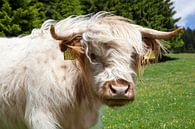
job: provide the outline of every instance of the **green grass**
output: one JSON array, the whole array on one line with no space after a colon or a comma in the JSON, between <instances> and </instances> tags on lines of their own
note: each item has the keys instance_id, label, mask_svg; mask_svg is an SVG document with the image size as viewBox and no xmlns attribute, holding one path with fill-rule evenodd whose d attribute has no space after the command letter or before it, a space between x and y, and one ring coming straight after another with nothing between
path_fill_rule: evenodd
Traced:
<instances>
[{"instance_id":1,"label":"green grass","mask_svg":"<svg viewBox=\"0 0 195 129\"><path fill-rule=\"evenodd\" d=\"M120 108L114 109L107 107L103 108L103 114L101 118L103 126L103 129L195 129L195 54L172 54L168 56L177 59L161 63L149 65L145 70L144 75L142 81L138 81L136 90L137 90L136 100L128 105Z\"/></svg>"}]
</instances>

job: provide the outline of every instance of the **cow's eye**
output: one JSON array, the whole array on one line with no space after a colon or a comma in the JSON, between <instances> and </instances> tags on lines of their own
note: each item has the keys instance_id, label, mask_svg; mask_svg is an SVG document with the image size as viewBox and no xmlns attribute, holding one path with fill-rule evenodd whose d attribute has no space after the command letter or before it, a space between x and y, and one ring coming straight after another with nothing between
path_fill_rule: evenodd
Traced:
<instances>
[{"instance_id":1,"label":"cow's eye","mask_svg":"<svg viewBox=\"0 0 195 129\"><path fill-rule=\"evenodd\" d=\"M90 56L91 58L92 59L96 59L96 55L93 53L92 52Z\"/></svg>"},{"instance_id":2,"label":"cow's eye","mask_svg":"<svg viewBox=\"0 0 195 129\"><path fill-rule=\"evenodd\" d=\"M91 53L90 56L92 61L96 61L96 55L93 53Z\"/></svg>"}]
</instances>

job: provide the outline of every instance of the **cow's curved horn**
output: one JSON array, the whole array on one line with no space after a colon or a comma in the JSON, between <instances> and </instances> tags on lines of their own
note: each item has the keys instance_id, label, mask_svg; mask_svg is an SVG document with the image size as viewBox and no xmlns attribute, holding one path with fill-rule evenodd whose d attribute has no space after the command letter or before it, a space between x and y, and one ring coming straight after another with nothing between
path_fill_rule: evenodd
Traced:
<instances>
[{"instance_id":1,"label":"cow's curved horn","mask_svg":"<svg viewBox=\"0 0 195 129\"><path fill-rule=\"evenodd\" d=\"M51 35L54 39L59 40L63 40L67 37L64 36L61 36L56 34L54 25L51 25L50 30Z\"/></svg>"},{"instance_id":2,"label":"cow's curved horn","mask_svg":"<svg viewBox=\"0 0 195 129\"><path fill-rule=\"evenodd\" d=\"M169 32L164 32L151 29L147 28L139 28L140 32L141 32L143 37L151 38L158 39L166 39L176 36L176 34L183 31L183 28L179 28L173 31Z\"/></svg>"}]
</instances>

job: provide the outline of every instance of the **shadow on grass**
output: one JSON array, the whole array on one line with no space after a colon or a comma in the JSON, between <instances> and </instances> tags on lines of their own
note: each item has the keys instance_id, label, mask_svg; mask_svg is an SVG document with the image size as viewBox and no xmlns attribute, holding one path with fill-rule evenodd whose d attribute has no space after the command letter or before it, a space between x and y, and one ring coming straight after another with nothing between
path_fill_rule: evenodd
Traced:
<instances>
[{"instance_id":1,"label":"shadow on grass","mask_svg":"<svg viewBox=\"0 0 195 129\"><path fill-rule=\"evenodd\" d=\"M177 60L180 58L171 57L166 55L161 55L163 56L159 59L159 63L164 62Z\"/></svg>"}]
</instances>

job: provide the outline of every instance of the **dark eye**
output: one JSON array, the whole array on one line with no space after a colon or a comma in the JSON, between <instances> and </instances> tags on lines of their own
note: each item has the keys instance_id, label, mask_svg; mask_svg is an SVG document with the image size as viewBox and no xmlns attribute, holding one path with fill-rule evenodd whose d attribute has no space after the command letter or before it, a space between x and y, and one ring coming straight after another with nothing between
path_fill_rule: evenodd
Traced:
<instances>
[{"instance_id":1,"label":"dark eye","mask_svg":"<svg viewBox=\"0 0 195 129\"><path fill-rule=\"evenodd\" d=\"M91 53L90 56L92 61L95 61L96 59L96 55L93 53Z\"/></svg>"},{"instance_id":2,"label":"dark eye","mask_svg":"<svg viewBox=\"0 0 195 129\"><path fill-rule=\"evenodd\" d=\"M91 53L90 56L92 62L97 62L98 58L98 56L93 53Z\"/></svg>"}]
</instances>

